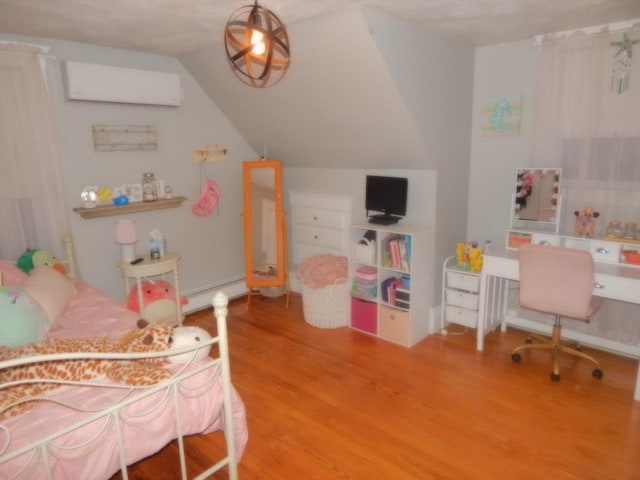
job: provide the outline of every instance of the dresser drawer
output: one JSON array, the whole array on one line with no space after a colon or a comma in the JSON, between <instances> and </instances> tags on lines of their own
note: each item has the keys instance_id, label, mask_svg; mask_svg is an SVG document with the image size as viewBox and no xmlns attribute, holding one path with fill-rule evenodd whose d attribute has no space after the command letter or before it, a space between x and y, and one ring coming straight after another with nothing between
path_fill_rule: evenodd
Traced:
<instances>
[{"instance_id":1,"label":"dresser drawer","mask_svg":"<svg viewBox=\"0 0 640 480\"><path fill-rule=\"evenodd\" d=\"M383 306L381 306L379 310L378 327L378 335L382 338L399 344L408 345L409 341L410 323L410 318L408 312Z\"/></svg>"},{"instance_id":2,"label":"dresser drawer","mask_svg":"<svg viewBox=\"0 0 640 480\"><path fill-rule=\"evenodd\" d=\"M295 234L296 242L308 243L317 246L337 250L341 252L346 251L346 236L344 232L336 230L326 229L314 226L300 225L295 225Z\"/></svg>"},{"instance_id":3,"label":"dresser drawer","mask_svg":"<svg viewBox=\"0 0 640 480\"><path fill-rule=\"evenodd\" d=\"M461 307L466 308L472 310L477 310L479 297L477 294L451 289L446 289L446 301L447 305L452 305Z\"/></svg>"},{"instance_id":4,"label":"dresser drawer","mask_svg":"<svg viewBox=\"0 0 640 480\"><path fill-rule=\"evenodd\" d=\"M295 208L295 223L300 224L313 225L326 228L331 228L343 230L347 227L347 218L346 213L342 211L318 208L310 207L304 207L300 206Z\"/></svg>"},{"instance_id":5,"label":"dresser drawer","mask_svg":"<svg viewBox=\"0 0 640 480\"><path fill-rule=\"evenodd\" d=\"M465 290L471 292L478 292L479 289L480 277L479 275L475 275L456 272L448 271L447 274L447 286L458 289Z\"/></svg>"},{"instance_id":6,"label":"dresser drawer","mask_svg":"<svg viewBox=\"0 0 640 480\"><path fill-rule=\"evenodd\" d=\"M589 250L593 257L594 261L599 262L608 262L617 263L619 260L621 243L592 240L589 245Z\"/></svg>"},{"instance_id":7,"label":"dresser drawer","mask_svg":"<svg viewBox=\"0 0 640 480\"><path fill-rule=\"evenodd\" d=\"M448 305L446 308L446 321L452 323L458 324L472 328L476 328L478 316L478 312L471 310L455 306Z\"/></svg>"}]
</instances>

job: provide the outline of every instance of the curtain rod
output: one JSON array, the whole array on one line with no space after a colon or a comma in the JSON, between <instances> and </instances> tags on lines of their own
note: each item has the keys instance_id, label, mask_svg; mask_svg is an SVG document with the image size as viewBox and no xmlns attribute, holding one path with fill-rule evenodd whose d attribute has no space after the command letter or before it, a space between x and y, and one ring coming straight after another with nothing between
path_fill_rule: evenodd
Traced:
<instances>
[{"instance_id":1,"label":"curtain rod","mask_svg":"<svg viewBox=\"0 0 640 480\"><path fill-rule=\"evenodd\" d=\"M600 33L602 30L606 29L610 32L620 31L631 27L635 24L640 22L640 18L635 19L589 27L580 28L576 29L537 35L534 38L534 46L539 46L545 37L550 36L555 38L562 37L566 37L578 32L588 34Z\"/></svg>"}]
</instances>

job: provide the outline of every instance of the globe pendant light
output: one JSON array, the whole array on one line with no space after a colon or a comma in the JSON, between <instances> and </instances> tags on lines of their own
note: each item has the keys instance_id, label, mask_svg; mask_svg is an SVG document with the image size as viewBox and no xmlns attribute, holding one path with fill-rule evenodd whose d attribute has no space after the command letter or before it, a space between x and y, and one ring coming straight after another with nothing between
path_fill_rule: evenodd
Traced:
<instances>
[{"instance_id":1,"label":"globe pendant light","mask_svg":"<svg viewBox=\"0 0 640 480\"><path fill-rule=\"evenodd\" d=\"M227 57L236 76L249 85L256 87L266 87L277 83L284 75L290 65L290 53L288 36L285 27L277 16L271 11L266 8L259 6L257 0L254 5L247 5L240 8L231 15L225 27L225 44Z\"/></svg>"}]
</instances>

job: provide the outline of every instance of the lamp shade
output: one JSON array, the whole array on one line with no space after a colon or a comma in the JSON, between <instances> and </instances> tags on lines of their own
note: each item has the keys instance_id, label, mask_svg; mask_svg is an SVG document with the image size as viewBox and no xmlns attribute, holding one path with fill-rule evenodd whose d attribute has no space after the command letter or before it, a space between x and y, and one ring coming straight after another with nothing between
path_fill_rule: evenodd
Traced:
<instances>
[{"instance_id":1,"label":"lamp shade","mask_svg":"<svg viewBox=\"0 0 640 480\"><path fill-rule=\"evenodd\" d=\"M246 84L256 87L263 87L270 86L278 82L287 70L290 63L290 52L288 36L285 27L277 16L270 10L260 6L256 0L254 5L246 5L235 11L228 20L225 29L225 44L227 57L234 73Z\"/></svg>"},{"instance_id":2,"label":"lamp shade","mask_svg":"<svg viewBox=\"0 0 640 480\"><path fill-rule=\"evenodd\" d=\"M115 243L122 245L133 244L137 242L137 235L136 226L134 222L130 220L122 220L115 223Z\"/></svg>"}]
</instances>

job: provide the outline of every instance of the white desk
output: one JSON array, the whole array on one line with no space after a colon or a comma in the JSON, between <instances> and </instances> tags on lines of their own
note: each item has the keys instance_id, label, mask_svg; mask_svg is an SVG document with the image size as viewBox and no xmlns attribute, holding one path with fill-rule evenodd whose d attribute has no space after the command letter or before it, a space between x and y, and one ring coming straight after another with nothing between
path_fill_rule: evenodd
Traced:
<instances>
[{"instance_id":1,"label":"white desk","mask_svg":"<svg viewBox=\"0 0 640 480\"><path fill-rule=\"evenodd\" d=\"M506 330L505 318L507 306L507 296L505 288L505 280L519 280L518 250L507 250L501 253L483 255L483 267L480 278L480 291L477 333L477 350L483 349L485 335L499 326ZM640 304L640 269L616 264L595 262L595 273L596 287L593 294L605 298ZM640 363L633 396L635 400L640 400Z\"/></svg>"}]
</instances>

